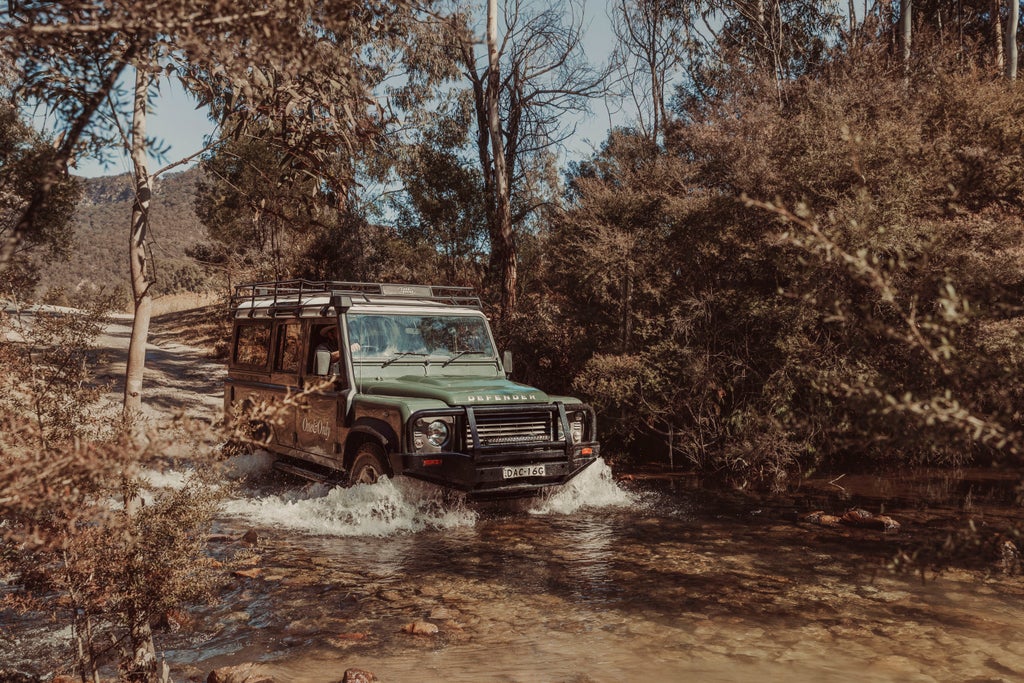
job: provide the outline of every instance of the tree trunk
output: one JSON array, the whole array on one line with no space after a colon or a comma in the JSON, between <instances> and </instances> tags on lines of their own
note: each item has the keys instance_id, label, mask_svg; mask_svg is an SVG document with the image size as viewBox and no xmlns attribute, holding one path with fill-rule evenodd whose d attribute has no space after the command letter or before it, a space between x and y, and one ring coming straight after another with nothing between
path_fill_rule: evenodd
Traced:
<instances>
[{"instance_id":1,"label":"tree trunk","mask_svg":"<svg viewBox=\"0 0 1024 683\"><path fill-rule=\"evenodd\" d=\"M857 29L856 13L854 0L848 0L848 10L849 18L848 16L849 32L849 43L851 50L856 49Z\"/></svg>"},{"instance_id":2,"label":"tree trunk","mask_svg":"<svg viewBox=\"0 0 1024 683\"><path fill-rule=\"evenodd\" d=\"M507 173L499 111L500 88L499 47L497 32L497 0L488 0L488 13L487 36L489 63L487 94L488 127L492 149L497 228L492 238L492 250L497 249L502 278L502 292L501 315L503 320L507 320L514 312L516 305L517 268L511 216L510 189Z\"/></svg>"},{"instance_id":3,"label":"tree trunk","mask_svg":"<svg viewBox=\"0 0 1024 683\"><path fill-rule=\"evenodd\" d=\"M1007 21L1005 42L1006 48L1006 75L1008 79L1012 81L1016 80L1017 75L1018 57L1017 50L1018 46L1017 41L1017 33L1019 21L1019 0L1010 0L1009 7L1009 13Z\"/></svg>"},{"instance_id":4,"label":"tree trunk","mask_svg":"<svg viewBox=\"0 0 1024 683\"><path fill-rule=\"evenodd\" d=\"M905 74L909 76L911 54L912 38L912 0L901 0L900 5L900 30L902 54L902 58Z\"/></svg>"},{"instance_id":5,"label":"tree trunk","mask_svg":"<svg viewBox=\"0 0 1024 683\"><path fill-rule=\"evenodd\" d=\"M140 683L149 683L157 679L158 664L152 637L152 630L150 625L147 611L134 605L129 608L129 634L132 650L132 657L131 666L127 680Z\"/></svg>"},{"instance_id":6,"label":"tree trunk","mask_svg":"<svg viewBox=\"0 0 1024 683\"><path fill-rule=\"evenodd\" d=\"M1004 71L1005 67L1005 61L1004 36L1001 17L1001 6L1002 0L992 0L992 21L993 37L995 41L995 62L997 71Z\"/></svg>"},{"instance_id":7,"label":"tree trunk","mask_svg":"<svg viewBox=\"0 0 1024 683\"><path fill-rule=\"evenodd\" d=\"M144 600L147 590L145 583L144 559L137 528L132 522L137 519L141 511L142 503L130 478L126 475L122 479L122 496L125 515L130 521L124 532L124 541L127 547L127 560L124 567L123 582L127 588L126 623L131 650L130 659L121 664L127 675L127 680L136 683L149 683L156 681L158 666L150 621L150 612Z\"/></svg>"},{"instance_id":8,"label":"tree trunk","mask_svg":"<svg viewBox=\"0 0 1024 683\"><path fill-rule=\"evenodd\" d=\"M130 140L135 189L135 199L132 211L129 246L130 271L134 310L134 317L127 362L123 410L126 421L131 421L137 418L141 410L145 354L152 309L150 290L152 283L147 262L146 243L149 224L149 209L152 191L147 165L145 142L148 88L151 82L151 75L141 66L136 66L133 119Z\"/></svg>"}]
</instances>

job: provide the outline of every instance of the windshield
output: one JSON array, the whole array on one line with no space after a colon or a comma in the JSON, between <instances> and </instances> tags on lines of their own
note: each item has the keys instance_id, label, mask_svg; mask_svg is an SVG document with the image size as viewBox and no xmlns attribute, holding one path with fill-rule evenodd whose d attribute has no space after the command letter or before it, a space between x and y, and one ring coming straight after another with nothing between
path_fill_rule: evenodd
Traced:
<instances>
[{"instance_id":1,"label":"windshield","mask_svg":"<svg viewBox=\"0 0 1024 683\"><path fill-rule=\"evenodd\" d=\"M417 359L431 357L454 358L458 356L470 360L485 357L489 359L495 356L485 320L480 316L457 315L437 315L355 314L349 313L348 318L349 342L354 360Z\"/></svg>"}]
</instances>

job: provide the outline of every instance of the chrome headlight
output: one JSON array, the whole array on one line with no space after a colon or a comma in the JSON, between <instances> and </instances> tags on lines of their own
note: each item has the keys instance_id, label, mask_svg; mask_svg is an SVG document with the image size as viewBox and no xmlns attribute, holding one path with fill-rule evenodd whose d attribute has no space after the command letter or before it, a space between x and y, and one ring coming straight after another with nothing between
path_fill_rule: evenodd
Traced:
<instances>
[{"instance_id":1,"label":"chrome headlight","mask_svg":"<svg viewBox=\"0 0 1024 683\"><path fill-rule=\"evenodd\" d=\"M434 451L441 450L448 445L452 432L451 426L452 422L451 418L438 418L433 420L427 419L421 419L416 422L413 435L414 441L414 446L416 450Z\"/></svg>"},{"instance_id":2,"label":"chrome headlight","mask_svg":"<svg viewBox=\"0 0 1024 683\"><path fill-rule=\"evenodd\" d=\"M449 429L447 424L440 420L436 420L427 425L426 436L428 443L436 448L440 448L445 445L449 437Z\"/></svg>"}]
</instances>

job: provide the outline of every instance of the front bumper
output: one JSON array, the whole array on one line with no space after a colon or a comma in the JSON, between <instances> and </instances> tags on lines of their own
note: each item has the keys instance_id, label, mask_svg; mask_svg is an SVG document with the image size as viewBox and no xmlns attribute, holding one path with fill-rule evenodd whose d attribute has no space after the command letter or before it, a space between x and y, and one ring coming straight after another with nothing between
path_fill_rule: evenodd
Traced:
<instances>
[{"instance_id":1,"label":"front bumper","mask_svg":"<svg viewBox=\"0 0 1024 683\"><path fill-rule=\"evenodd\" d=\"M529 496L534 495L544 488L566 483L595 461L599 455L599 444L588 443L575 447L572 456L567 458L565 451L544 451L528 453L514 452L502 454L493 454L486 460L475 459L469 454L448 452L425 454L402 454L402 474L438 485L467 492L475 499ZM543 475L529 473L543 466ZM583 450L589 450L588 455L583 455Z\"/></svg>"},{"instance_id":2,"label":"front bumper","mask_svg":"<svg viewBox=\"0 0 1024 683\"><path fill-rule=\"evenodd\" d=\"M463 435L453 451L405 453L398 456L400 467L396 467L402 474L438 485L467 492L475 499L531 496L548 487L566 483L595 461L600 454L593 411L591 407L573 405L572 411L583 410L589 414L588 440L577 443L573 441L566 408L562 403L544 405L532 404L495 407L459 407L448 409L419 411L410 416L406 444L413 443L413 427L418 420L446 416L455 418L454 426L457 433ZM485 423L492 428L509 426L527 414L547 419L550 428L541 440L504 442L485 434Z\"/></svg>"}]
</instances>

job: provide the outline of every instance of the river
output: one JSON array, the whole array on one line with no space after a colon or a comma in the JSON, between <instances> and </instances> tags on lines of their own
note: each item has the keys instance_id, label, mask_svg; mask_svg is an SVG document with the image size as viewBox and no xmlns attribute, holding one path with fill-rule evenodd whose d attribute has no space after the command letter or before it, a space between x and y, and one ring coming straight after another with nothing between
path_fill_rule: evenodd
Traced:
<instances>
[{"instance_id":1,"label":"river","mask_svg":"<svg viewBox=\"0 0 1024 683\"><path fill-rule=\"evenodd\" d=\"M260 662L259 670L279 681L337 681L350 666L371 670L383 681L608 683L615 681L988 681L1024 679L1024 582L999 572L993 558L978 558L975 567L921 575L889 571L887 561L927 536L929 526L956 515L966 489L975 517L1017 514L1005 485L963 487L948 475L880 491L877 478L860 478L863 494L849 494L855 478L758 504L748 497L712 496L686 482L617 484L600 460L574 483L544 500L473 507L409 480L334 490L274 478L268 460L251 456L235 464L247 476L218 523L214 554L226 557L246 547L236 539L252 530L259 536L250 561L258 576L233 578L216 606L198 610L192 631L163 635L159 642L179 679L241 662ZM888 499L904 507L885 511L904 520L899 533L800 524L795 517L810 501L834 506ZM433 634L406 633L414 622Z\"/></svg>"}]
</instances>

